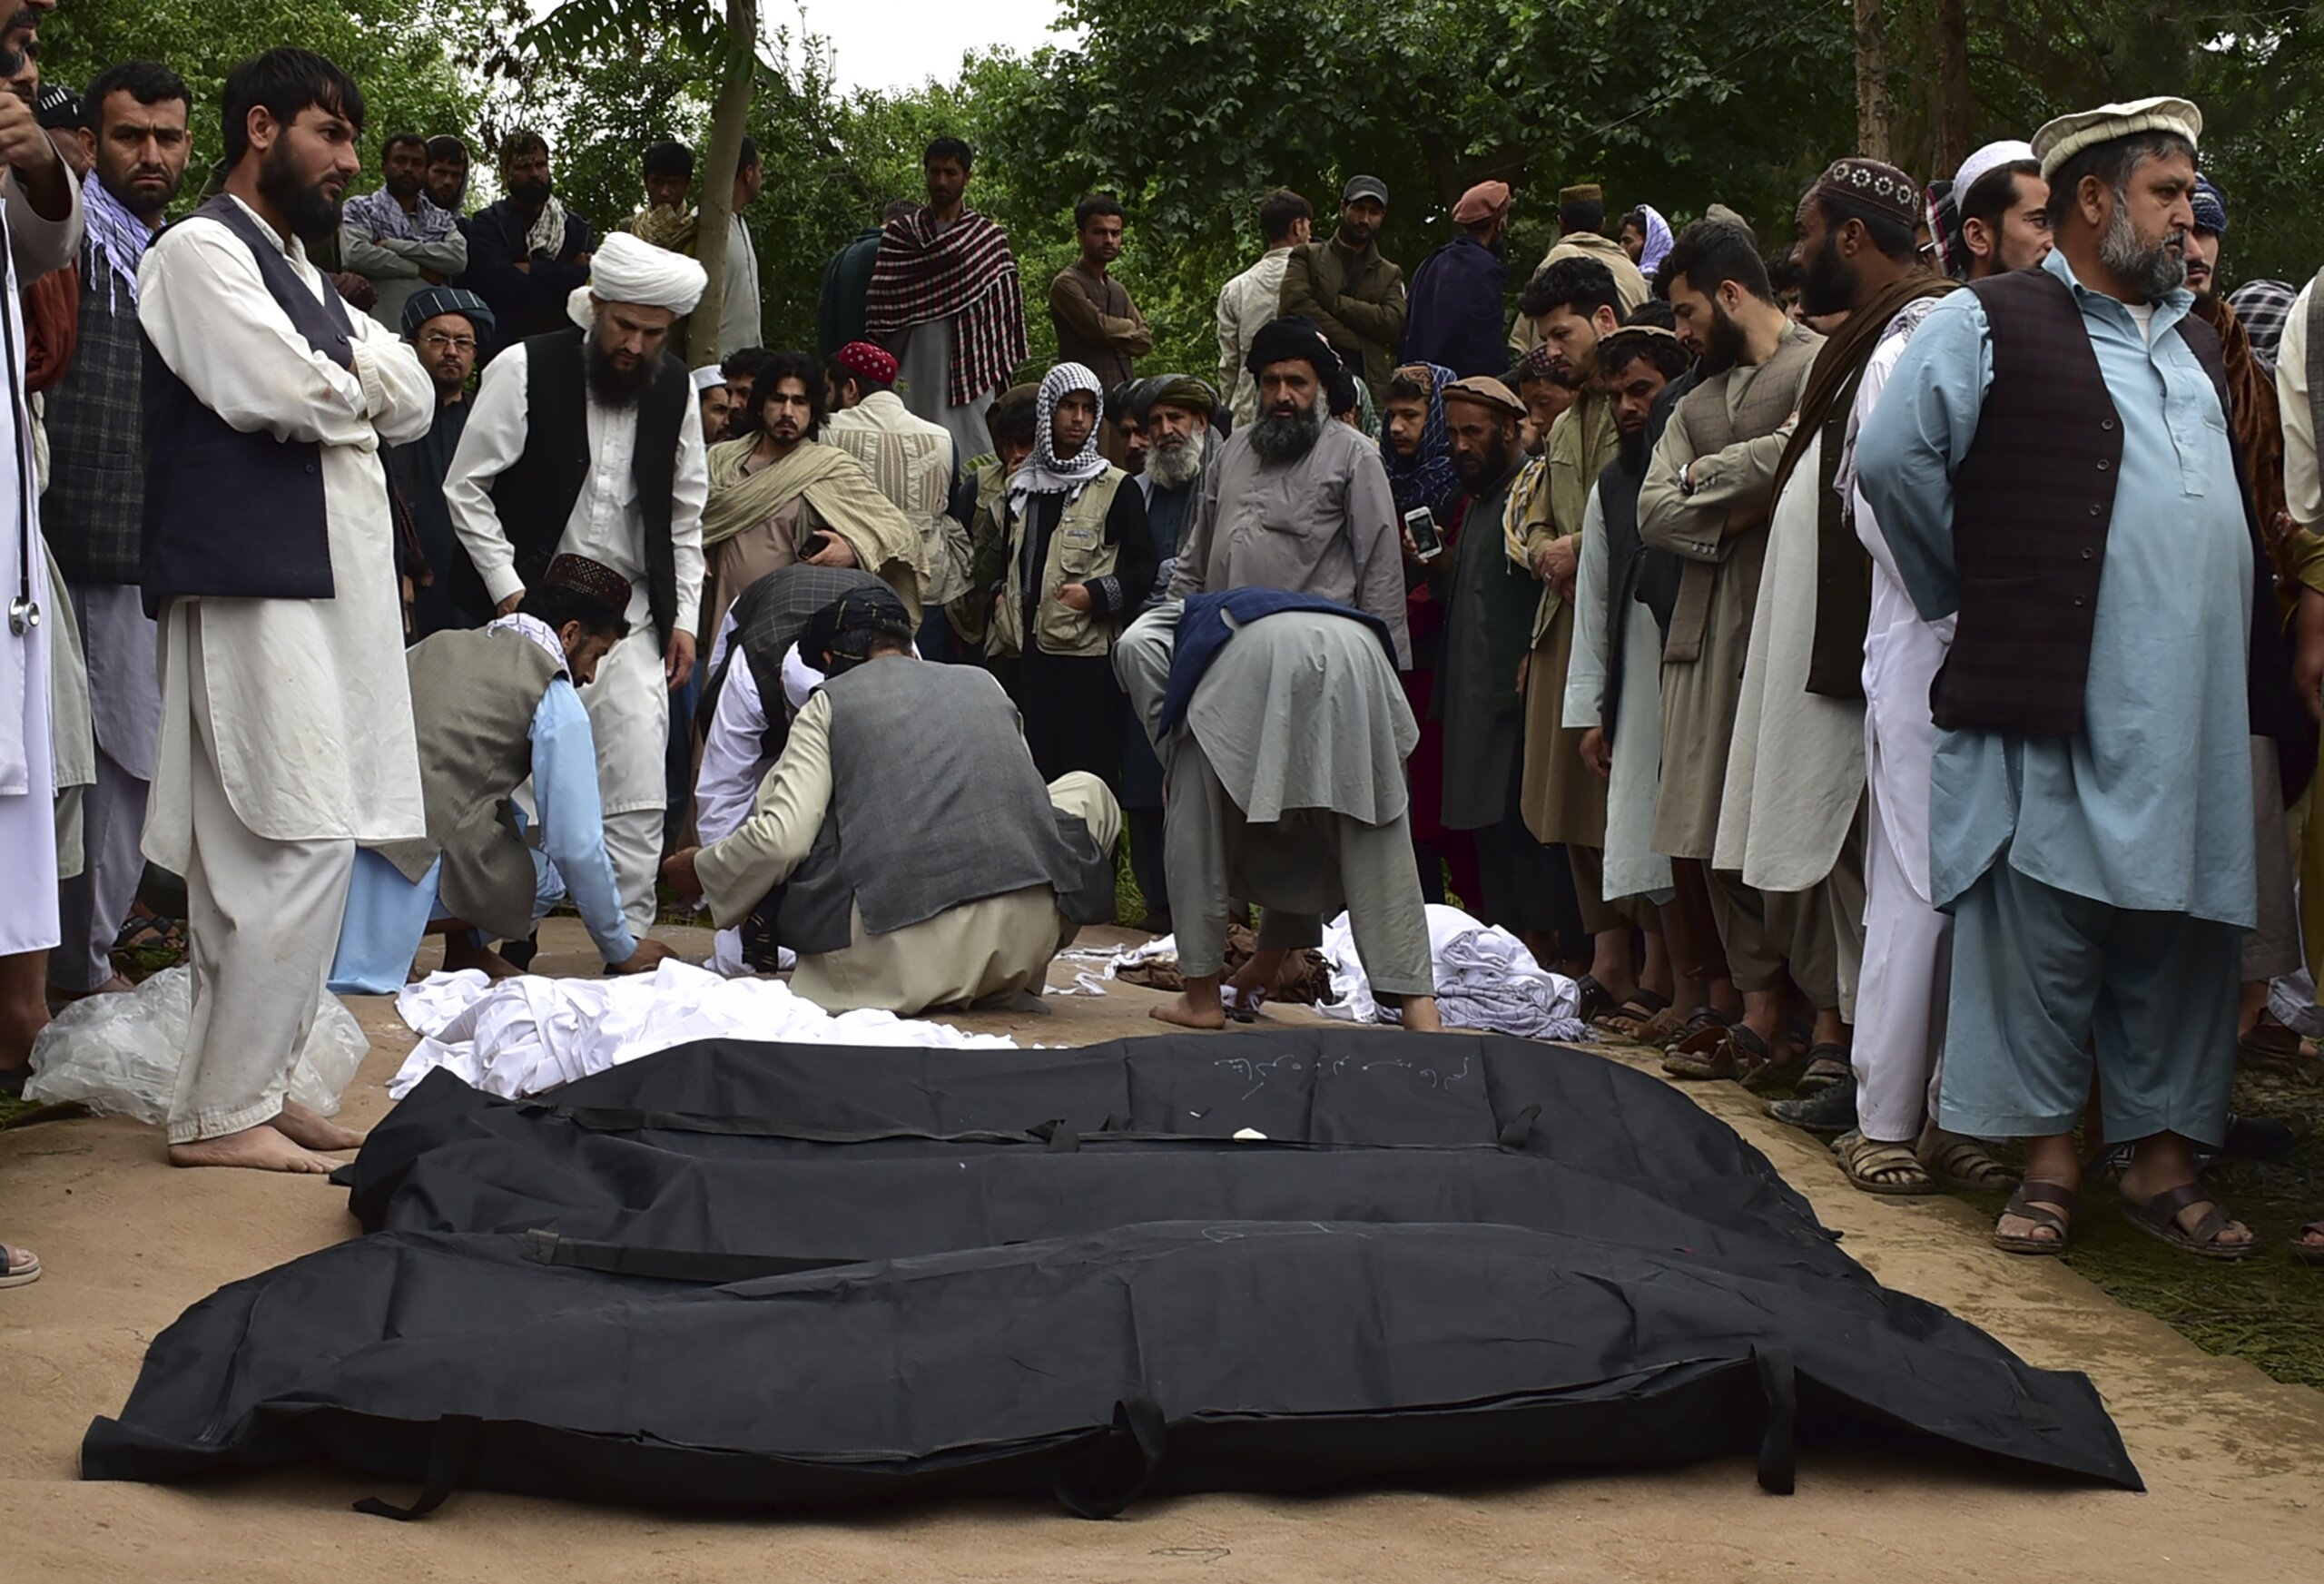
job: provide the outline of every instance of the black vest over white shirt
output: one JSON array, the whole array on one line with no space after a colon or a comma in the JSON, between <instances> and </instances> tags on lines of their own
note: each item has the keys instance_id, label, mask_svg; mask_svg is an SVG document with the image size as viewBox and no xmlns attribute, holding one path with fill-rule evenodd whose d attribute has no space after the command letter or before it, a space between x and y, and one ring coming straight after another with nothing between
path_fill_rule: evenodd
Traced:
<instances>
[{"instance_id":1,"label":"black vest over white shirt","mask_svg":"<svg viewBox=\"0 0 2324 1584\"><path fill-rule=\"evenodd\" d=\"M182 596L325 599L334 596L320 443L281 440L263 431L239 431L200 401L144 337L142 393L145 457L143 594L148 615L157 615L165 600ZM268 291L310 347L341 367L352 369L354 329L344 303L328 287L320 298L298 276L280 245L238 200L221 194L188 217L219 222L249 248Z\"/></svg>"},{"instance_id":2,"label":"black vest over white shirt","mask_svg":"<svg viewBox=\"0 0 2324 1584\"><path fill-rule=\"evenodd\" d=\"M527 587L537 585L559 546L591 466L587 424L587 385L584 333L577 327L525 339L527 384L526 441L520 457L493 482L490 492L496 517L514 550L514 570ZM632 466L642 526L649 606L661 644L666 645L675 623L677 606L675 551L671 529L677 454L684 412L694 396L684 362L665 352L657 365L655 379L640 402ZM473 566L464 564L457 575L460 599L473 609L492 608Z\"/></svg>"}]
</instances>

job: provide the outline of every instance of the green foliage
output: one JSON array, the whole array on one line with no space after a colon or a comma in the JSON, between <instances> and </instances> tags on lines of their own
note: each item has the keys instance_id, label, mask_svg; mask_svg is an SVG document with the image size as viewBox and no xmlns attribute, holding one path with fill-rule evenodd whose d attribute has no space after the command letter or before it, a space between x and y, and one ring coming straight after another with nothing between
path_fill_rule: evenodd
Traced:
<instances>
[{"instance_id":1,"label":"green foliage","mask_svg":"<svg viewBox=\"0 0 2324 1584\"><path fill-rule=\"evenodd\" d=\"M1021 265L1035 368L1054 356L1046 283L1075 257L1070 207L1090 191L1116 191L1131 212L1121 274L1154 326L1157 348L1143 367L1215 372L1213 309L1218 286L1257 255L1256 202L1278 184L1308 195L1327 231L1344 177L1361 170L1383 177L1394 195L1382 246L1408 271L1446 237L1449 207L1465 185L1490 176L1512 183L1512 290L1554 235L1557 186L1598 180L1614 213L1647 201L1679 224L1718 199L1751 217L1771 251L1787 240L1794 198L1820 164L1854 143L1849 7L1781 0L1432 0L1395 8L1347 0L1225 0L1193 13L1122 0L1059 0L1060 21L1082 32L1078 45L971 54L956 81L895 94L842 93L821 42L773 25L760 28L749 128L765 155L766 193L747 216L760 251L768 340L811 345L823 263L893 199L920 196L920 152L936 135L964 136L978 152L970 201L1009 230ZM353 71L371 100L367 152L390 130L466 132L479 156L478 201L492 196L491 152L507 131L532 125L550 138L565 201L601 227L622 222L641 202L638 153L663 136L704 147L715 88L739 54L721 0L566 0L537 14L534 0L283 0L261 8L197 8L182 0L68 0L42 27L47 74L73 83L130 54L167 61L194 85L197 162L215 157L218 89L231 62L287 38L323 52ZM2324 64L2324 10L2273 0L2184 13L2096 0L1969 0L1975 139L2024 134L2058 111L2160 91L2187 93L2206 111L2205 163L2231 202L2226 276L2305 279L2324 254L2324 228L2306 198L2324 167L2324 128L2307 89ZM1888 0L1897 160L1923 171L1935 157L1934 0Z\"/></svg>"},{"instance_id":2,"label":"green foliage","mask_svg":"<svg viewBox=\"0 0 2324 1584\"><path fill-rule=\"evenodd\" d=\"M474 88L463 80L445 43L449 33L474 28L484 0L271 0L263 6L198 5L184 0L73 0L44 18L40 30L44 79L81 85L118 60L140 58L158 61L181 74L192 90L192 165L180 207L190 207L208 166L222 154L218 113L225 74L237 61L290 42L324 54L347 69L365 91L368 113L364 146L367 169L376 173L378 147L389 133L416 129L424 135L468 130L478 103ZM354 189L367 191L375 182L363 176Z\"/></svg>"}]
</instances>

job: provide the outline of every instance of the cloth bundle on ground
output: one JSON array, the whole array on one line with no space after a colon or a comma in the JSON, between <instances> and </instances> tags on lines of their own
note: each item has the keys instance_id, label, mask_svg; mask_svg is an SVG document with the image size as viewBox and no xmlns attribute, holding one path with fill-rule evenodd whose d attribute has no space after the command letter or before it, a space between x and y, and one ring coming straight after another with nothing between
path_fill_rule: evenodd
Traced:
<instances>
[{"instance_id":1,"label":"cloth bundle on ground","mask_svg":"<svg viewBox=\"0 0 2324 1584\"><path fill-rule=\"evenodd\" d=\"M1797 1444L1848 1443L1810 1468L1843 1469L1866 1441L1906 1452L1981 1454L2014 1482L2030 1464L2133 1490L2141 1481L2087 1378L2032 1369L1968 1324L1871 1279L1755 1149L1668 1086L1594 1054L1512 1038L1332 1029L1131 1039L1084 1049L926 1052L703 1041L578 1082L545 1103L501 1103L438 1072L381 1124L341 1179L368 1235L223 1288L159 1336L121 1418L96 1420L82 1447L84 1478L170 1481L323 1461L421 1489L417 1513L462 1485L666 1506L815 1507L901 1497L1046 1492L1094 1517L1152 1492L1288 1488L1755 1456L1764 1486L1790 1490Z\"/></svg>"},{"instance_id":2,"label":"cloth bundle on ground","mask_svg":"<svg viewBox=\"0 0 2324 1584\"><path fill-rule=\"evenodd\" d=\"M1446 1027L1555 1040L1586 1041L1598 1038L1580 1017L1580 990L1575 981L1541 968L1529 949L1505 930L1487 926L1455 907L1428 903L1425 910L1440 1016ZM1349 917L1344 911L1324 928L1322 955L1330 973L1330 999L1319 1009L1326 1015L1364 1024L1384 1020L1357 951Z\"/></svg>"},{"instance_id":3,"label":"cloth bundle on ground","mask_svg":"<svg viewBox=\"0 0 2324 1584\"><path fill-rule=\"evenodd\" d=\"M1278 981L1266 999L1273 1002L1314 1005L1332 999L1332 983L1327 964L1319 950L1303 948L1287 952ZM1185 989L1185 981L1174 949L1168 955L1121 966L1113 977L1150 989L1174 993ZM1238 923L1231 923L1227 930L1223 973L1230 979L1248 961L1257 949L1256 932Z\"/></svg>"},{"instance_id":4,"label":"cloth bundle on ground","mask_svg":"<svg viewBox=\"0 0 2324 1584\"><path fill-rule=\"evenodd\" d=\"M891 1012L863 1008L833 1015L774 979L730 979L671 959L648 975L594 979L523 976L492 984L481 972L436 973L398 993L398 1013L422 1038L389 1084L390 1096L399 1099L439 1067L487 1093L510 1098L527 1097L687 1041L743 1033L803 1046L1010 1048L1015 1041L1002 1036L966 1034L946 1024L900 1018Z\"/></svg>"}]
</instances>

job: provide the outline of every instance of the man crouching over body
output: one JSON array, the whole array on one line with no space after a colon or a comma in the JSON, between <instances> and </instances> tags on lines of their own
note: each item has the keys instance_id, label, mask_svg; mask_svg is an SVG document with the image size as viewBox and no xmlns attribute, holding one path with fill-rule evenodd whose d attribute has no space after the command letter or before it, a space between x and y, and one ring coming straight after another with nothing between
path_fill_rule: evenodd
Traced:
<instances>
[{"instance_id":1,"label":"man crouching over body","mask_svg":"<svg viewBox=\"0 0 2324 1584\"><path fill-rule=\"evenodd\" d=\"M1050 959L1087 923L1110 921L1119 808L1097 777L1075 772L1044 786L1025 747L1016 710L988 672L913 659L911 617L893 592L880 586L846 593L816 614L800 642L801 654L827 677L801 711L745 823L726 840L674 855L663 873L681 896L704 895L720 927L743 926L746 943L785 945L800 956L793 989L827 1010L879 1008L907 1015L945 1006L1045 1011L1039 999Z\"/></svg>"},{"instance_id":2,"label":"man crouching over body","mask_svg":"<svg viewBox=\"0 0 2324 1584\"><path fill-rule=\"evenodd\" d=\"M1165 854L1185 994L1151 1013L1157 1019L1199 1029L1224 1027L1220 989L1230 896L1264 909L1257 950L1236 989L1270 989L1287 949L1319 944L1322 919L1345 906L1363 968L1379 1001L1400 1005L1405 1029L1439 1031L1430 938L1411 845L1404 762L1420 733L1393 669L1386 624L1315 595L1247 587L1167 604L1133 624L1115 648L1115 670L1163 765L1168 792L1164 812Z\"/></svg>"}]
</instances>

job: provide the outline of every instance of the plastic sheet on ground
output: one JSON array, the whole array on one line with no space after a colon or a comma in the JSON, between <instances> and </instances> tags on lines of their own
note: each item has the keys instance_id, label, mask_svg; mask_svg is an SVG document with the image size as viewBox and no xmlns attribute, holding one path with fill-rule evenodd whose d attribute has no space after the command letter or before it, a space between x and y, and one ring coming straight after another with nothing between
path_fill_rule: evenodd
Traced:
<instances>
[{"instance_id":1,"label":"plastic sheet on ground","mask_svg":"<svg viewBox=\"0 0 2324 1584\"><path fill-rule=\"evenodd\" d=\"M1007 1037L968 1034L940 1023L901 1018L891 1012L861 1009L832 1015L774 979L729 979L671 959L649 975L580 979L527 975L493 985L481 972L436 973L398 993L398 1012L423 1038L390 1082L389 1094L399 1100L433 1069L445 1067L478 1089L508 1099L530 1096L655 1051L697 1039L733 1037L808 1045L950 1048L1014 1048Z\"/></svg>"},{"instance_id":2,"label":"plastic sheet on ground","mask_svg":"<svg viewBox=\"0 0 2324 1584\"><path fill-rule=\"evenodd\" d=\"M123 1115L156 1127L165 1121L182 1067L191 1015L191 970L180 965L153 975L130 993L94 996L74 1003L57 1014L36 1038L25 1098L40 1103L77 1103L100 1115ZM316 1016L290 1080L289 1099L326 1117L337 1113L341 1095L369 1050L369 1042L353 1015L333 995L320 989Z\"/></svg>"},{"instance_id":3,"label":"plastic sheet on ground","mask_svg":"<svg viewBox=\"0 0 2324 1584\"><path fill-rule=\"evenodd\" d=\"M1596 1037L1579 1016L1580 996L1576 981L1541 969L1523 943L1506 930L1484 925L1460 910L1442 903L1426 905L1439 1014L1446 1027L1505 1033L1548 1040L1587 1041ZM1355 948L1348 915L1344 911L1325 928L1322 950L1331 971L1334 1000L1317 1008L1328 1017L1362 1023L1387 1021L1374 999Z\"/></svg>"}]
</instances>

